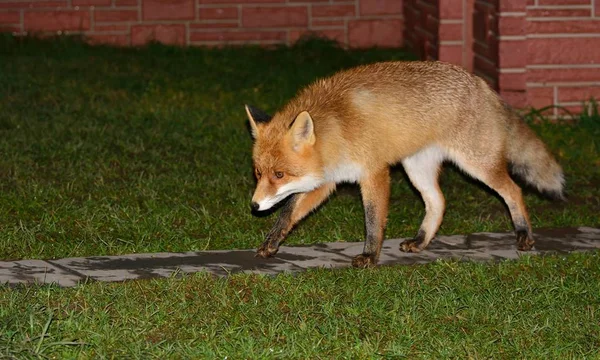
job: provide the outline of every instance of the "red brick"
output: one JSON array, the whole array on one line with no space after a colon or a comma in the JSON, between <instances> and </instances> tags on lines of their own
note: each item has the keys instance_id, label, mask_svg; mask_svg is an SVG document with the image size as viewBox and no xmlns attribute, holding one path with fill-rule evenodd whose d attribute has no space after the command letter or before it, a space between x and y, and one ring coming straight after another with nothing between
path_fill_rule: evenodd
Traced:
<instances>
[{"instance_id":1,"label":"red brick","mask_svg":"<svg viewBox=\"0 0 600 360\"><path fill-rule=\"evenodd\" d=\"M500 41L499 46L498 54L499 60L499 68L523 68L527 65L528 55L528 47L526 41Z\"/></svg>"},{"instance_id":2,"label":"red brick","mask_svg":"<svg viewBox=\"0 0 600 360\"><path fill-rule=\"evenodd\" d=\"M480 2L476 2L475 4L473 16L471 18L473 22L473 38L484 42L488 41L490 31L496 34L498 29L497 27L498 17L495 11L495 9L483 6L482 6Z\"/></svg>"},{"instance_id":3,"label":"red brick","mask_svg":"<svg viewBox=\"0 0 600 360\"><path fill-rule=\"evenodd\" d=\"M473 24L474 4L475 0L466 0L466 4L467 8L465 22L465 36L464 40L465 58L463 66L467 71L472 72L473 68L473 55L474 57L473 48Z\"/></svg>"},{"instance_id":4,"label":"red brick","mask_svg":"<svg viewBox=\"0 0 600 360\"><path fill-rule=\"evenodd\" d=\"M313 5L311 14L315 17L334 17L355 16L355 5Z\"/></svg>"},{"instance_id":5,"label":"red brick","mask_svg":"<svg viewBox=\"0 0 600 360\"><path fill-rule=\"evenodd\" d=\"M198 0L199 5L200 4L234 4L236 5L245 4L272 3L283 3L286 1L284 0Z\"/></svg>"},{"instance_id":6,"label":"red brick","mask_svg":"<svg viewBox=\"0 0 600 360\"><path fill-rule=\"evenodd\" d=\"M546 39L535 38L533 39L528 39L528 64L600 64L600 38L556 38Z\"/></svg>"},{"instance_id":7,"label":"red brick","mask_svg":"<svg viewBox=\"0 0 600 360\"><path fill-rule=\"evenodd\" d=\"M437 36L437 32L431 32L424 29L421 26L417 25L414 30L418 37L426 39L432 41L432 42L436 42Z\"/></svg>"},{"instance_id":8,"label":"red brick","mask_svg":"<svg viewBox=\"0 0 600 360\"><path fill-rule=\"evenodd\" d=\"M251 28L270 27L280 27L303 26L308 26L308 12L306 6L269 7L264 7L244 7L242 10L242 26Z\"/></svg>"},{"instance_id":9,"label":"red brick","mask_svg":"<svg viewBox=\"0 0 600 360\"><path fill-rule=\"evenodd\" d=\"M119 25L115 25L113 24L109 25L95 24L94 29L95 32L117 32L115 31L124 32L129 32L130 27L128 26L130 25L122 25L124 24Z\"/></svg>"},{"instance_id":10,"label":"red brick","mask_svg":"<svg viewBox=\"0 0 600 360\"><path fill-rule=\"evenodd\" d=\"M439 25L439 39L442 41L463 41L463 24L449 24L443 23Z\"/></svg>"},{"instance_id":11,"label":"red brick","mask_svg":"<svg viewBox=\"0 0 600 360\"><path fill-rule=\"evenodd\" d=\"M212 22L198 23L194 23L189 25L191 29L213 29L230 28L234 28L238 27L238 22L236 21L234 22Z\"/></svg>"},{"instance_id":12,"label":"red brick","mask_svg":"<svg viewBox=\"0 0 600 360\"><path fill-rule=\"evenodd\" d=\"M144 20L180 20L193 19L195 16L195 7L194 0L144 0L142 4L142 16Z\"/></svg>"},{"instance_id":13,"label":"red brick","mask_svg":"<svg viewBox=\"0 0 600 360\"><path fill-rule=\"evenodd\" d=\"M476 55L474 58L474 69L481 73L482 73L491 78L497 83L498 71L497 64L493 62L488 59Z\"/></svg>"},{"instance_id":14,"label":"red brick","mask_svg":"<svg viewBox=\"0 0 600 360\"><path fill-rule=\"evenodd\" d=\"M562 103L569 102L576 102L587 101L591 98L598 100L600 100L600 85L591 86L571 87L558 87L558 101Z\"/></svg>"},{"instance_id":15,"label":"red brick","mask_svg":"<svg viewBox=\"0 0 600 360\"><path fill-rule=\"evenodd\" d=\"M440 44L439 49L438 60L462 66L463 60L463 50L462 45L446 45Z\"/></svg>"},{"instance_id":16,"label":"red brick","mask_svg":"<svg viewBox=\"0 0 600 360\"><path fill-rule=\"evenodd\" d=\"M238 19L238 7L220 7L218 8L201 8L199 11L199 19L209 19L207 20L214 19Z\"/></svg>"},{"instance_id":17,"label":"red brick","mask_svg":"<svg viewBox=\"0 0 600 360\"><path fill-rule=\"evenodd\" d=\"M112 34L86 34L86 40L91 44L103 44L117 46L130 46L130 38L128 34L120 34L116 35Z\"/></svg>"},{"instance_id":18,"label":"red brick","mask_svg":"<svg viewBox=\"0 0 600 360\"><path fill-rule=\"evenodd\" d=\"M594 14L596 17L600 17L600 1L595 1L595 9Z\"/></svg>"},{"instance_id":19,"label":"red brick","mask_svg":"<svg viewBox=\"0 0 600 360\"><path fill-rule=\"evenodd\" d=\"M516 108L522 108L526 107L527 103L527 96L525 92L523 91L500 91L500 96L510 105Z\"/></svg>"},{"instance_id":20,"label":"red brick","mask_svg":"<svg viewBox=\"0 0 600 360\"><path fill-rule=\"evenodd\" d=\"M9 11L7 12L0 12L0 24L19 24L20 22L20 13L17 11Z\"/></svg>"},{"instance_id":21,"label":"red brick","mask_svg":"<svg viewBox=\"0 0 600 360\"><path fill-rule=\"evenodd\" d=\"M591 17L591 9L528 9L527 12L527 17L529 21L532 18L557 17Z\"/></svg>"},{"instance_id":22,"label":"red brick","mask_svg":"<svg viewBox=\"0 0 600 360\"><path fill-rule=\"evenodd\" d=\"M427 15L429 16L425 16L425 19L420 24L424 26L424 30L432 34L436 34L436 36L439 32L439 21L436 17L429 14Z\"/></svg>"},{"instance_id":23,"label":"red brick","mask_svg":"<svg viewBox=\"0 0 600 360\"><path fill-rule=\"evenodd\" d=\"M131 31L131 41L132 45L143 45L149 42L154 41L166 44L179 45L184 45L186 38L186 30L184 25L133 25Z\"/></svg>"},{"instance_id":24,"label":"red brick","mask_svg":"<svg viewBox=\"0 0 600 360\"><path fill-rule=\"evenodd\" d=\"M120 6L137 6L138 4L138 0L114 0L115 2L115 6L119 7Z\"/></svg>"},{"instance_id":25,"label":"red brick","mask_svg":"<svg viewBox=\"0 0 600 360\"><path fill-rule=\"evenodd\" d=\"M426 60L438 60L439 54L438 46L435 42L431 42L427 40L425 40L423 45L424 49L425 57Z\"/></svg>"},{"instance_id":26,"label":"red brick","mask_svg":"<svg viewBox=\"0 0 600 360\"><path fill-rule=\"evenodd\" d=\"M200 42L203 41L248 41L271 40L285 41L287 37L287 33L284 31L221 31L217 32L190 32L190 41Z\"/></svg>"},{"instance_id":27,"label":"red brick","mask_svg":"<svg viewBox=\"0 0 600 360\"><path fill-rule=\"evenodd\" d=\"M463 13L462 0L439 0L439 19L463 19Z\"/></svg>"},{"instance_id":28,"label":"red brick","mask_svg":"<svg viewBox=\"0 0 600 360\"><path fill-rule=\"evenodd\" d=\"M67 7L68 5L67 0L61 1L40 1L18 2L0 2L0 8L4 8L9 9L9 8L16 9L21 9L34 8L39 9L43 8L54 9L61 7Z\"/></svg>"},{"instance_id":29,"label":"red brick","mask_svg":"<svg viewBox=\"0 0 600 360\"><path fill-rule=\"evenodd\" d=\"M24 29L27 31L79 31L88 30L90 27L90 13L87 11L37 11L25 12L24 17Z\"/></svg>"},{"instance_id":30,"label":"red brick","mask_svg":"<svg viewBox=\"0 0 600 360\"><path fill-rule=\"evenodd\" d=\"M583 105L571 105L565 106L563 105L557 108L557 115L560 117L566 117L575 116L588 111L585 108L584 110Z\"/></svg>"},{"instance_id":31,"label":"red brick","mask_svg":"<svg viewBox=\"0 0 600 360\"><path fill-rule=\"evenodd\" d=\"M344 26L345 23L344 20L329 20L313 19L312 22L312 26L315 27L324 26L322 27L329 26Z\"/></svg>"},{"instance_id":32,"label":"red brick","mask_svg":"<svg viewBox=\"0 0 600 360\"><path fill-rule=\"evenodd\" d=\"M525 1L521 0L502 0L500 1L499 2L499 11L502 12L524 12L526 9L526 5Z\"/></svg>"},{"instance_id":33,"label":"red brick","mask_svg":"<svg viewBox=\"0 0 600 360\"><path fill-rule=\"evenodd\" d=\"M590 4L590 0L538 0L539 6L556 5L562 5L560 6L569 5L588 5Z\"/></svg>"},{"instance_id":34,"label":"red brick","mask_svg":"<svg viewBox=\"0 0 600 360\"><path fill-rule=\"evenodd\" d=\"M498 73L498 80L499 88L503 90L513 90L513 91L526 89L526 75L523 71L523 73Z\"/></svg>"},{"instance_id":35,"label":"red brick","mask_svg":"<svg viewBox=\"0 0 600 360\"><path fill-rule=\"evenodd\" d=\"M308 36L312 35L325 38L336 41L340 43L345 43L345 39L346 35L344 29L327 29L323 30L293 30L289 32L288 37L288 41L291 45L304 36Z\"/></svg>"},{"instance_id":36,"label":"red brick","mask_svg":"<svg viewBox=\"0 0 600 360\"><path fill-rule=\"evenodd\" d=\"M403 25L401 20L389 19L381 19L379 20L351 20L348 24L348 40L350 46L363 48L368 47L398 47L402 45L402 37Z\"/></svg>"},{"instance_id":37,"label":"red brick","mask_svg":"<svg viewBox=\"0 0 600 360\"><path fill-rule=\"evenodd\" d=\"M491 76L480 71L476 68L474 68L473 73L477 76L481 78L493 89L497 89L497 79L492 77Z\"/></svg>"},{"instance_id":38,"label":"red brick","mask_svg":"<svg viewBox=\"0 0 600 360\"><path fill-rule=\"evenodd\" d=\"M114 22L137 21L138 19L138 10L94 10L95 22Z\"/></svg>"},{"instance_id":39,"label":"red brick","mask_svg":"<svg viewBox=\"0 0 600 360\"><path fill-rule=\"evenodd\" d=\"M403 2L398 0L359 0L359 11L362 16L377 15L401 15L403 11Z\"/></svg>"},{"instance_id":40,"label":"red brick","mask_svg":"<svg viewBox=\"0 0 600 360\"><path fill-rule=\"evenodd\" d=\"M440 5L439 0L416 0L417 6L423 7L427 6L428 7L437 7Z\"/></svg>"},{"instance_id":41,"label":"red brick","mask_svg":"<svg viewBox=\"0 0 600 360\"><path fill-rule=\"evenodd\" d=\"M572 20L550 21L529 21L527 24L527 32L530 34L544 34L567 33L600 33L600 18L596 20Z\"/></svg>"},{"instance_id":42,"label":"red brick","mask_svg":"<svg viewBox=\"0 0 600 360\"><path fill-rule=\"evenodd\" d=\"M600 70L593 68L572 68L568 69L528 69L527 74L528 82L536 82L540 83L553 82L565 82L588 81L600 81Z\"/></svg>"},{"instance_id":43,"label":"red brick","mask_svg":"<svg viewBox=\"0 0 600 360\"><path fill-rule=\"evenodd\" d=\"M109 6L112 4L112 0L72 0L72 6Z\"/></svg>"},{"instance_id":44,"label":"red brick","mask_svg":"<svg viewBox=\"0 0 600 360\"><path fill-rule=\"evenodd\" d=\"M498 18L498 33L504 36L524 36L526 33L526 27L528 23L524 17L505 17L507 16Z\"/></svg>"},{"instance_id":45,"label":"red brick","mask_svg":"<svg viewBox=\"0 0 600 360\"><path fill-rule=\"evenodd\" d=\"M476 41L473 43L473 47L474 53L491 61L495 63L497 63L497 57L498 59L497 53L497 49L496 49L490 44L484 44L480 42Z\"/></svg>"},{"instance_id":46,"label":"red brick","mask_svg":"<svg viewBox=\"0 0 600 360\"><path fill-rule=\"evenodd\" d=\"M8 25L0 24L0 32L20 32L21 30L20 25Z\"/></svg>"},{"instance_id":47,"label":"red brick","mask_svg":"<svg viewBox=\"0 0 600 360\"><path fill-rule=\"evenodd\" d=\"M545 107L554 104L554 87L529 87L527 90L527 101L528 105L532 107L537 109Z\"/></svg>"}]
</instances>

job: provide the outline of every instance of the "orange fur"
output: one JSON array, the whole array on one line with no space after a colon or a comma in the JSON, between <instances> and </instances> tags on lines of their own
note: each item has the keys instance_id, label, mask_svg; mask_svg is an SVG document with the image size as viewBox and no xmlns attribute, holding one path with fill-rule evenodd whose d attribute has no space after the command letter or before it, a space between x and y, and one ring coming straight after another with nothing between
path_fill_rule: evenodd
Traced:
<instances>
[{"instance_id":1,"label":"orange fur","mask_svg":"<svg viewBox=\"0 0 600 360\"><path fill-rule=\"evenodd\" d=\"M260 175L252 203L262 211L292 194L307 192L308 196L295 196L289 201L299 202L290 213L285 234L304 216L326 199L338 182L358 182L361 187L367 219L367 240L364 253L353 262L357 267L376 263L381 248L389 195L389 166L402 161L410 179L423 196L427 211L419 235L402 245L404 251L421 251L435 235L442 219L445 203L437 182L438 171L443 160L453 161L467 173L483 182L499 193L508 204L519 239L519 247L527 251L533 243L530 225L520 190L508 174L507 164L514 164L517 173L541 190L550 192L561 197L564 182L562 170L539 139L483 80L456 66L440 62L382 62L342 71L330 77L318 80L304 89L270 119L258 121L248 108L248 114L255 139L253 154L254 164ZM268 238L262 248L272 248L284 239L284 235L275 240Z\"/></svg>"}]
</instances>

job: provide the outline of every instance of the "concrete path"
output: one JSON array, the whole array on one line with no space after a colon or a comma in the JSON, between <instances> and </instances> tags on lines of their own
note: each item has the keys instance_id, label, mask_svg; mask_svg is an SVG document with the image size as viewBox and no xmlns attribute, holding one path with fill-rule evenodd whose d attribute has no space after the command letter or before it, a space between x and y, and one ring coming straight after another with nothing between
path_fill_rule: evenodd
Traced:
<instances>
[{"instance_id":1,"label":"concrete path","mask_svg":"<svg viewBox=\"0 0 600 360\"><path fill-rule=\"evenodd\" d=\"M275 274L283 272L298 272L309 268L322 267L328 268L349 266L353 256L362 252L363 242L347 243L339 242L296 247L282 246L278 254L272 259L256 259L254 250L208 251L200 252L137 254L118 256L101 256L52 260L24 260L5 262L0 262L0 284L39 283L54 283L66 287L73 286L84 281L120 281L171 276L175 273L191 273L205 271L221 276L237 272L246 272L266 274ZM468 235L440 236L431 243L427 250L417 254L409 254L399 251L399 245L404 239L391 239L385 241L380 260L381 265L401 264L405 265L431 262L438 258L480 261L515 259L524 253L516 250L514 233L476 233ZM588 251L600 249L600 228L580 227L579 228L541 229L535 231L536 239L535 249L526 254L563 253L577 251Z\"/></svg>"}]
</instances>

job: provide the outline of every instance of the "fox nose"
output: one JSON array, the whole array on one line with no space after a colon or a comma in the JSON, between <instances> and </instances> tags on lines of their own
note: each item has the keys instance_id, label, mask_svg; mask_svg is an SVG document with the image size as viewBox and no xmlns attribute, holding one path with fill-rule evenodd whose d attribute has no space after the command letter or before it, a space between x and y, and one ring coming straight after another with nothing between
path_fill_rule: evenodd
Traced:
<instances>
[{"instance_id":1,"label":"fox nose","mask_svg":"<svg viewBox=\"0 0 600 360\"><path fill-rule=\"evenodd\" d=\"M259 207L259 204L257 202L253 202L252 201L251 206L252 211L258 211Z\"/></svg>"}]
</instances>

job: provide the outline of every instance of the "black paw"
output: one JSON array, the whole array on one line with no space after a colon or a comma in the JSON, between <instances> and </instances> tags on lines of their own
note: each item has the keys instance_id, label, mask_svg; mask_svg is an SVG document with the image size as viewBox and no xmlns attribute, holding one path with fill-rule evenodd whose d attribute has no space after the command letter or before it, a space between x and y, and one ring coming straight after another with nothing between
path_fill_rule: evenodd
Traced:
<instances>
[{"instance_id":1,"label":"black paw","mask_svg":"<svg viewBox=\"0 0 600 360\"><path fill-rule=\"evenodd\" d=\"M264 259L274 256L278 251L278 247L273 247L269 245L271 244L265 243L257 250L255 257L262 258L266 258Z\"/></svg>"},{"instance_id":2,"label":"black paw","mask_svg":"<svg viewBox=\"0 0 600 360\"><path fill-rule=\"evenodd\" d=\"M409 239L411 240L406 240L400 244L400 250L404 252L414 253L418 253L422 250L420 246L421 246L422 242L418 240L414 239Z\"/></svg>"},{"instance_id":3,"label":"black paw","mask_svg":"<svg viewBox=\"0 0 600 360\"><path fill-rule=\"evenodd\" d=\"M529 235L527 231L523 230L520 230L516 232L517 243L517 247L519 251L529 251L532 249L535 242L533 238Z\"/></svg>"},{"instance_id":4,"label":"black paw","mask_svg":"<svg viewBox=\"0 0 600 360\"><path fill-rule=\"evenodd\" d=\"M374 254L362 254L355 256L352 260L352 265L353 267L362 268L372 267L376 265L377 261L377 260Z\"/></svg>"}]
</instances>

